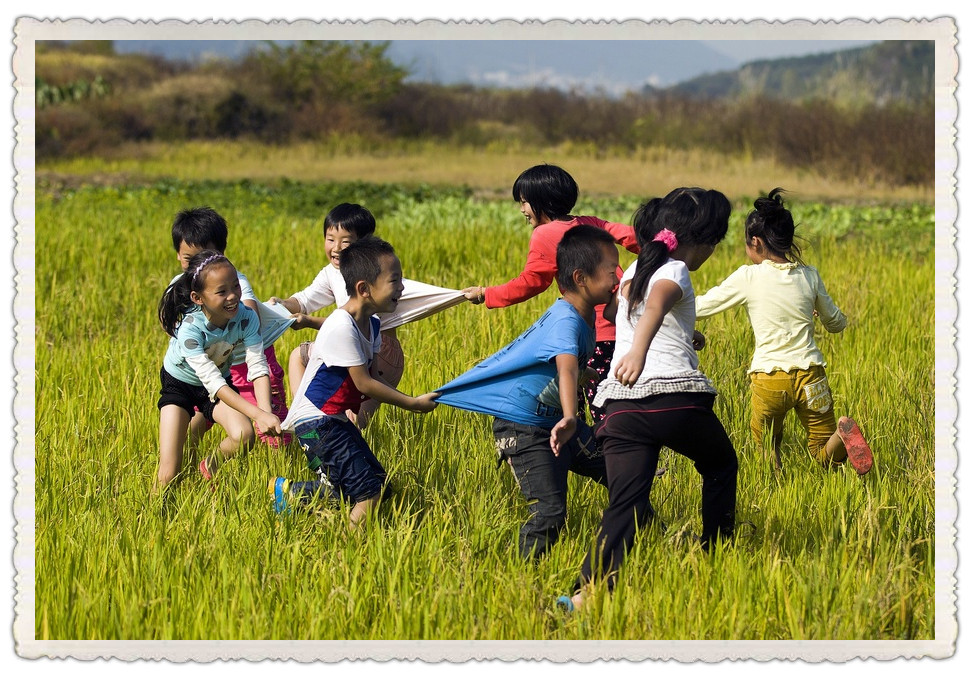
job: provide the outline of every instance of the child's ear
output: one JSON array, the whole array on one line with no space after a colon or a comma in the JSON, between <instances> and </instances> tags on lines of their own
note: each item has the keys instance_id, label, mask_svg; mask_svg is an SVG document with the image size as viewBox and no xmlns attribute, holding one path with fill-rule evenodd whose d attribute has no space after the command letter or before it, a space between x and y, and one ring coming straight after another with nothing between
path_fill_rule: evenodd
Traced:
<instances>
[{"instance_id":1,"label":"child's ear","mask_svg":"<svg viewBox=\"0 0 973 683\"><path fill-rule=\"evenodd\" d=\"M356 293L358 297L366 297L370 296L370 284L366 281L363 280L356 283Z\"/></svg>"},{"instance_id":2,"label":"child's ear","mask_svg":"<svg viewBox=\"0 0 973 683\"><path fill-rule=\"evenodd\" d=\"M577 287L584 287L586 284L587 275L582 269L578 268L573 271L572 276L573 281Z\"/></svg>"},{"instance_id":3,"label":"child's ear","mask_svg":"<svg viewBox=\"0 0 973 683\"><path fill-rule=\"evenodd\" d=\"M190 290L190 299L194 304L198 305L202 305L202 300L200 296L199 296L197 292Z\"/></svg>"}]
</instances>

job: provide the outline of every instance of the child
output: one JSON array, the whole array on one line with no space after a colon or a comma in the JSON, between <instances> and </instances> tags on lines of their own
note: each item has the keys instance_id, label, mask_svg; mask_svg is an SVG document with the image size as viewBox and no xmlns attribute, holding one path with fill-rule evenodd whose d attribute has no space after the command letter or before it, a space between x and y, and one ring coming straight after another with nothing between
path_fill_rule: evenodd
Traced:
<instances>
[{"instance_id":1,"label":"child","mask_svg":"<svg viewBox=\"0 0 973 683\"><path fill-rule=\"evenodd\" d=\"M638 245L632 226L609 222L593 216L573 216L569 214L578 200L578 185L571 175L558 166L542 164L523 171L513 185L512 194L515 201L520 203L520 210L533 231L529 243L526 263L520 275L505 284L488 287L475 286L462 289L465 296L474 304L485 303L487 308L500 308L525 301L545 291L556 277L556 250L561 237L571 228L580 224L594 225L605 230L620 244L630 252L638 253ZM615 325L603 316L603 305L596 308L596 345L589 362L591 380L584 383L585 393L593 420L597 424L603 416L601 409L591 404L598 381L606 376L615 346Z\"/></svg>"},{"instance_id":2,"label":"child","mask_svg":"<svg viewBox=\"0 0 973 683\"><path fill-rule=\"evenodd\" d=\"M309 467L320 476L316 481L293 482L279 476L269 481L276 512L283 512L303 499L326 496L351 501L350 526L356 529L379 503L386 479L386 472L346 413L358 413L363 398L371 396L414 412L431 412L436 406L433 393L415 397L406 395L389 386L379 378L372 362L381 348L380 321L376 314L394 311L403 291L401 265L391 246L377 237L369 236L348 245L342 252L342 275L351 294L349 300L323 321L310 354L309 363L282 428L294 432L306 454Z\"/></svg>"},{"instance_id":3,"label":"child","mask_svg":"<svg viewBox=\"0 0 973 683\"><path fill-rule=\"evenodd\" d=\"M223 217L210 207L197 207L182 210L175 217L171 228L172 242L181 267L184 273L191 258L205 249L225 253L228 233L227 225ZM283 419L287 411L282 368L277 360L273 344L266 344L263 351L270 373L271 399L272 411L279 419ZM240 350L232 360L231 376L235 388L239 394L253 405L258 405L253 384L247 380L248 369ZM237 273L242 292L242 304L258 314L258 300L248 279L241 272ZM191 422L191 442L193 446L212 424L197 414ZM273 446L289 443L291 436L285 435L279 439L260 432L257 428L261 440ZM176 276L170 284L174 283L181 276Z\"/></svg>"},{"instance_id":4,"label":"child","mask_svg":"<svg viewBox=\"0 0 973 683\"><path fill-rule=\"evenodd\" d=\"M814 318L819 318L828 332L837 333L846 328L847 320L831 299L817 270L802 261L800 248L794 241L795 225L790 211L785 207L778 187L766 197L756 200L745 222L745 248L752 265L743 265L719 285L696 299L697 318L709 317L738 305L745 305L754 332L755 348L750 368L752 413L750 427L755 438L760 442L765 428L770 429L777 468L781 467L781 446L784 416L794 408L807 435L810 454L824 466L835 466L848 461L861 476L872 467L872 454L855 421L846 416L839 417L836 425L831 393L825 371L825 361L813 338Z\"/></svg>"},{"instance_id":5,"label":"child","mask_svg":"<svg viewBox=\"0 0 973 683\"><path fill-rule=\"evenodd\" d=\"M600 384L594 403L605 407L605 416L596 434L607 464L609 501L593 546L585 560L573 597L562 596L557 603L569 611L581 605L594 576L606 578L609 590L640 525L645 524L650 490L661 447L667 447L690 458L702 477L702 544L708 549L717 538L731 536L734 525L737 473L737 457L724 428L712 409L716 391L706 376L699 370L694 344L695 303L690 274L705 262L726 234L731 204L721 192L696 188L680 188L640 206L633 220L641 248L638 260L625 271L618 293L618 342L609 377Z\"/></svg>"},{"instance_id":6,"label":"child","mask_svg":"<svg viewBox=\"0 0 973 683\"><path fill-rule=\"evenodd\" d=\"M340 270L339 257L343 249L356 241L374 233L376 224L373 214L358 204L342 203L333 208L324 219L325 250L330 262L318 274L308 287L286 299L271 298L271 302L280 303L296 317L294 328L320 328L324 319L308 315L333 303L343 307L350 297ZM432 286L416 281L403 279L404 290L394 313L380 313L382 347L375 361L376 374L380 379L393 388L397 386L403 373L404 359L396 330L398 326L427 316L465 300L461 292ZM290 354L288 373L292 390L299 386L309 362L312 342L303 342ZM380 402L372 397L364 402L357 414L347 415L363 430L378 408Z\"/></svg>"},{"instance_id":7,"label":"child","mask_svg":"<svg viewBox=\"0 0 973 683\"><path fill-rule=\"evenodd\" d=\"M242 293L236 270L226 257L216 251L204 250L188 259L186 272L168 287L159 305L159 320L171 339L161 369L160 424L160 460L156 486L168 485L179 472L188 428L197 408L205 419L220 424L228 434L220 445L220 452L226 456L249 451L255 440L251 419L263 433L273 436L280 434L280 421L271 411L269 372L259 331L259 317L241 303ZM243 349L257 401L256 406L243 399L236 391L230 376L231 357L237 349ZM207 456L199 466L209 479L216 472L217 460Z\"/></svg>"},{"instance_id":8,"label":"child","mask_svg":"<svg viewBox=\"0 0 973 683\"><path fill-rule=\"evenodd\" d=\"M565 232L556 249L557 282L563 294L536 322L511 344L439 389L437 402L494 416L493 429L499 460L507 462L529 506L530 516L519 531L519 551L524 558L540 558L557 540L567 513L568 470L604 485L607 479L604 459L595 447L590 428L584 421L578 421L578 386L581 372L594 348L595 309L609 302L617 285L618 253L611 235L599 226L579 225Z\"/></svg>"}]
</instances>

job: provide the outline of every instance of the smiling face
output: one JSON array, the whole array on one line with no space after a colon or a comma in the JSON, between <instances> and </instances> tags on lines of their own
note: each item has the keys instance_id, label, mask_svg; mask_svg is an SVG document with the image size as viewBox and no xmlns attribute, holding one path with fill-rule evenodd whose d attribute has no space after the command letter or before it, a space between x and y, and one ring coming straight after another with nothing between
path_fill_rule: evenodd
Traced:
<instances>
[{"instance_id":1,"label":"smiling face","mask_svg":"<svg viewBox=\"0 0 973 683\"><path fill-rule=\"evenodd\" d=\"M381 257L381 270L376 280L368 285L375 312L391 312L395 310L404 290L401 264L396 255L386 254Z\"/></svg>"},{"instance_id":2,"label":"smiling face","mask_svg":"<svg viewBox=\"0 0 973 683\"><path fill-rule=\"evenodd\" d=\"M239 309L242 294L236 270L227 261L207 267L202 274L202 285L200 291L191 291L190 296L192 302L198 305L211 323L216 326L222 328L236 315Z\"/></svg>"},{"instance_id":3,"label":"smiling face","mask_svg":"<svg viewBox=\"0 0 973 683\"><path fill-rule=\"evenodd\" d=\"M602 255L601 261L591 274L585 274L585 281L590 301L593 305L605 304L610 301L612 293L619 284L618 271L619 267L618 252L614 245L600 244Z\"/></svg>"},{"instance_id":4,"label":"smiling face","mask_svg":"<svg viewBox=\"0 0 973 683\"><path fill-rule=\"evenodd\" d=\"M339 255L341 251L358 239L356 234L340 226L328 228L325 234L325 243L326 253L332 265L336 268L340 269Z\"/></svg>"},{"instance_id":5,"label":"smiling face","mask_svg":"<svg viewBox=\"0 0 973 683\"><path fill-rule=\"evenodd\" d=\"M520 206L520 211L524 216L526 220L530 225L532 229L549 222L546 216L542 213L538 216L535 212L530 203L521 197Z\"/></svg>"}]
</instances>

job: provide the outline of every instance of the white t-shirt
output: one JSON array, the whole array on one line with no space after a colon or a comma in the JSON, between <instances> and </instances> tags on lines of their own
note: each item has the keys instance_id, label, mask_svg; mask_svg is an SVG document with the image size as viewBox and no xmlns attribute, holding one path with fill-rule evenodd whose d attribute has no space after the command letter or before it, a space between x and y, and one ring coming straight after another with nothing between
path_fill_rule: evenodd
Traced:
<instances>
[{"instance_id":1,"label":"white t-shirt","mask_svg":"<svg viewBox=\"0 0 973 683\"><path fill-rule=\"evenodd\" d=\"M709 380L698 368L699 360L692 344L695 321L695 296L688 270L684 262L670 258L650 278L645 297L636 309L631 321L628 317L629 301L619 290L616 320L616 345L608 377L600 383L593 404L602 407L607 399L634 399L662 393L687 392L717 393ZM679 286L682 296L664 317L661 326L651 342L642 373L633 386L625 387L615 378L615 371L619 362L631 349L635 328L643 312L652 287L661 280L671 280ZM620 286L634 277L637 262L633 262L624 272Z\"/></svg>"},{"instance_id":2,"label":"white t-shirt","mask_svg":"<svg viewBox=\"0 0 973 683\"><path fill-rule=\"evenodd\" d=\"M282 426L283 430L292 431L296 423L326 415L343 416L346 409L357 410L364 397L352 381L347 368L364 365L368 368L381 347L380 323L376 316L371 316L370 337L363 335L351 314L339 308L326 318L317 334L309 359L308 365Z\"/></svg>"},{"instance_id":3,"label":"white t-shirt","mask_svg":"<svg viewBox=\"0 0 973 683\"><path fill-rule=\"evenodd\" d=\"M406 323L415 321L429 316L465 301L465 296L458 290L443 288L404 278L403 283L404 290L395 311L378 314L382 330L394 329ZM329 264L319 272L309 287L293 295L299 305L302 313L309 314L332 304L340 308L350 299L341 273L333 264Z\"/></svg>"}]
</instances>

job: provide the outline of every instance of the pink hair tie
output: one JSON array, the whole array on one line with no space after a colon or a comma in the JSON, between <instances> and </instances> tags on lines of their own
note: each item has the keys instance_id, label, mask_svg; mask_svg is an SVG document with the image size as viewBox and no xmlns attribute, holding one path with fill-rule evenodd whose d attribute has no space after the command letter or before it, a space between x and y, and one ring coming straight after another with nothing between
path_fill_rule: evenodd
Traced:
<instances>
[{"instance_id":1,"label":"pink hair tie","mask_svg":"<svg viewBox=\"0 0 973 683\"><path fill-rule=\"evenodd\" d=\"M658 241L665 244L669 253L673 252L678 246L678 239L674 232L666 228L661 230L654 236L653 241Z\"/></svg>"}]
</instances>

